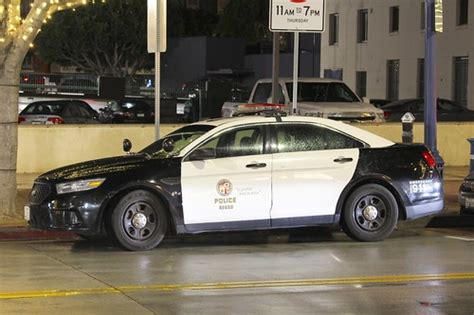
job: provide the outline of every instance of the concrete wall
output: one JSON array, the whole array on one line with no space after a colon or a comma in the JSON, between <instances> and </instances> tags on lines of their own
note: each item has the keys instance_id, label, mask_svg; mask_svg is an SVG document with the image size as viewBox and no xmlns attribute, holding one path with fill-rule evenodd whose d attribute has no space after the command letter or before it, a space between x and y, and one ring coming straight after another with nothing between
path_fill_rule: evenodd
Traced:
<instances>
[{"instance_id":1,"label":"concrete wall","mask_svg":"<svg viewBox=\"0 0 474 315\"><path fill-rule=\"evenodd\" d=\"M399 94L399 99L417 97L417 63L419 58L424 58L424 32L421 28L421 0L334 0L327 1L326 20L329 24L329 14L339 13L339 42L335 45L329 45L329 27L326 23L326 31L322 33L321 46L321 72L325 69L342 68L344 72L344 81L354 90L356 71L367 71L367 97L372 98L387 98L387 60L400 59ZM436 34L437 46L437 81L439 97L453 100L453 67L454 57L465 56L472 56L474 52L474 26L474 7L472 1L469 6L469 21L467 25L456 26L456 6L458 1L449 0L443 2L444 14L444 32ZM368 31L368 41L363 43L357 43L357 12L361 9L368 9L369 14ZM400 6L399 32L389 34L389 10L390 6ZM468 107L474 108L474 89L468 86ZM469 79L474 81L474 62L470 59L469 66Z\"/></svg>"},{"instance_id":2,"label":"concrete wall","mask_svg":"<svg viewBox=\"0 0 474 315\"><path fill-rule=\"evenodd\" d=\"M153 141L154 130L152 125L128 125L124 126L108 125L89 126L19 126L19 139L17 173L38 173L69 164L94 159L119 155L123 155L122 146L122 140L126 138L130 139L134 145L132 151L138 151ZM438 148L447 165L454 166L464 166L469 164L469 145L465 138L474 137L474 124L466 123L438 123ZM357 125L362 128L397 142L401 142L401 123L388 123L377 125ZM415 142L423 142L423 124L415 124ZM162 125L160 134L164 135L179 127L178 125Z\"/></svg>"}]
</instances>

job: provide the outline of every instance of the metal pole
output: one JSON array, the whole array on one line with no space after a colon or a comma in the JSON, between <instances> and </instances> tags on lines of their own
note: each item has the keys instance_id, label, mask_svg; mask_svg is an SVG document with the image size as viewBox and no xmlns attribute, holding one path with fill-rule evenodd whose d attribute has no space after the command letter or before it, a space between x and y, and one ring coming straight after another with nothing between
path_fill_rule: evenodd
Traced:
<instances>
[{"instance_id":1,"label":"metal pole","mask_svg":"<svg viewBox=\"0 0 474 315\"><path fill-rule=\"evenodd\" d=\"M162 7L159 0L156 3L156 41L155 64L155 140L158 140L160 137L160 56L161 30L160 11Z\"/></svg>"},{"instance_id":2,"label":"metal pole","mask_svg":"<svg viewBox=\"0 0 474 315\"><path fill-rule=\"evenodd\" d=\"M434 19L435 17L435 0L425 0L425 60L424 73L425 79L424 104L424 138L425 144L432 152L436 159L438 165L442 167L444 163L437 149L437 105L436 67L436 54L435 29Z\"/></svg>"},{"instance_id":3,"label":"metal pole","mask_svg":"<svg viewBox=\"0 0 474 315\"><path fill-rule=\"evenodd\" d=\"M272 75L272 92L271 97L273 105L278 103L277 90L279 82L280 57L280 48L279 33L275 32L273 34L273 49L272 68L273 66Z\"/></svg>"},{"instance_id":4,"label":"metal pole","mask_svg":"<svg viewBox=\"0 0 474 315\"><path fill-rule=\"evenodd\" d=\"M295 114L297 113L297 109L298 79L299 57L299 32L294 32L294 53L293 68L294 66L293 73L293 94L292 109L291 114Z\"/></svg>"},{"instance_id":5,"label":"metal pole","mask_svg":"<svg viewBox=\"0 0 474 315\"><path fill-rule=\"evenodd\" d=\"M158 140L160 137L160 53L159 51L155 53L155 140Z\"/></svg>"}]
</instances>

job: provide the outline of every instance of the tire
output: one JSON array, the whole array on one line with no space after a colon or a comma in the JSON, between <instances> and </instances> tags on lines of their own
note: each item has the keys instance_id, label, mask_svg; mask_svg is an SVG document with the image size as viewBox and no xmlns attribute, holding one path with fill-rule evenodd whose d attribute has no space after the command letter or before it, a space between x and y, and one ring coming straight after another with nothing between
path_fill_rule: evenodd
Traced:
<instances>
[{"instance_id":1,"label":"tire","mask_svg":"<svg viewBox=\"0 0 474 315\"><path fill-rule=\"evenodd\" d=\"M383 186L375 184L368 184L360 187L353 191L346 200L344 207L341 225L345 233L353 239L360 241L368 242L381 241L388 237L393 231L397 223L399 210L396 200L392 193Z\"/></svg>"},{"instance_id":2,"label":"tire","mask_svg":"<svg viewBox=\"0 0 474 315\"><path fill-rule=\"evenodd\" d=\"M143 251L152 249L159 245L166 233L168 223L165 208L157 196L147 191L141 190L137 190L129 193L122 198L114 209L109 219L110 228L117 242L124 248L131 251Z\"/></svg>"}]
</instances>

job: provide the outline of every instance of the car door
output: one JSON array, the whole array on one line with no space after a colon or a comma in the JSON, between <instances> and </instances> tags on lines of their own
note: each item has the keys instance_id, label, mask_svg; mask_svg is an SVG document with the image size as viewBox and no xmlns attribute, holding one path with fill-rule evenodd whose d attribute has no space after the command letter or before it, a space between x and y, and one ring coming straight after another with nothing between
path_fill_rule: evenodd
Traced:
<instances>
[{"instance_id":1,"label":"car door","mask_svg":"<svg viewBox=\"0 0 474 315\"><path fill-rule=\"evenodd\" d=\"M275 125L273 132L276 142L277 151L273 156L272 186L273 190L272 195L273 201L271 213L271 226L308 225L322 223L329 223L333 222L336 206L341 193L353 176L358 160L359 148L365 145L347 135L324 126L307 123L281 123Z\"/></svg>"},{"instance_id":2,"label":"car door","mask_svg":"<svg viewBox=\"0 0 474 315\"><path fill-rule=\"evenodd\" d=\"M210 139L193 151L197 150L211 152L212 157L199 160L192 160L193 152L184 158L182 165L182 191L184 223L188 231L249 229L269 227L270 223L272 155L265 150L264 144L266 140L265 132L266 128L260 124L246 127L235 128L225 131Z\"/></svg>"}]
</instances>

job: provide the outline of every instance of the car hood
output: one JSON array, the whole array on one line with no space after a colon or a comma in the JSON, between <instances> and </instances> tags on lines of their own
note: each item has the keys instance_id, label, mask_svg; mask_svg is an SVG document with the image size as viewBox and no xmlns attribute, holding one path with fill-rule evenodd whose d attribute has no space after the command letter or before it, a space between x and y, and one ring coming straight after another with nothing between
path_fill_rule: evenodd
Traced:
<instances>
[{"instance_id":1,"label":"car hood","mask_svg":"<svg viewBox=\"0 0 474 315\"><path fill-rule=\"evenodd\" d=\"M64 180L72 180L86 178L105 176L111 173L123 172L135 169L151 160L143 154L131 154L129 155L112 157L84 162L66 166L49 171L41 175L38 179L46 181L53 180L51 181Z\"/></svg>"}]
</instances>

